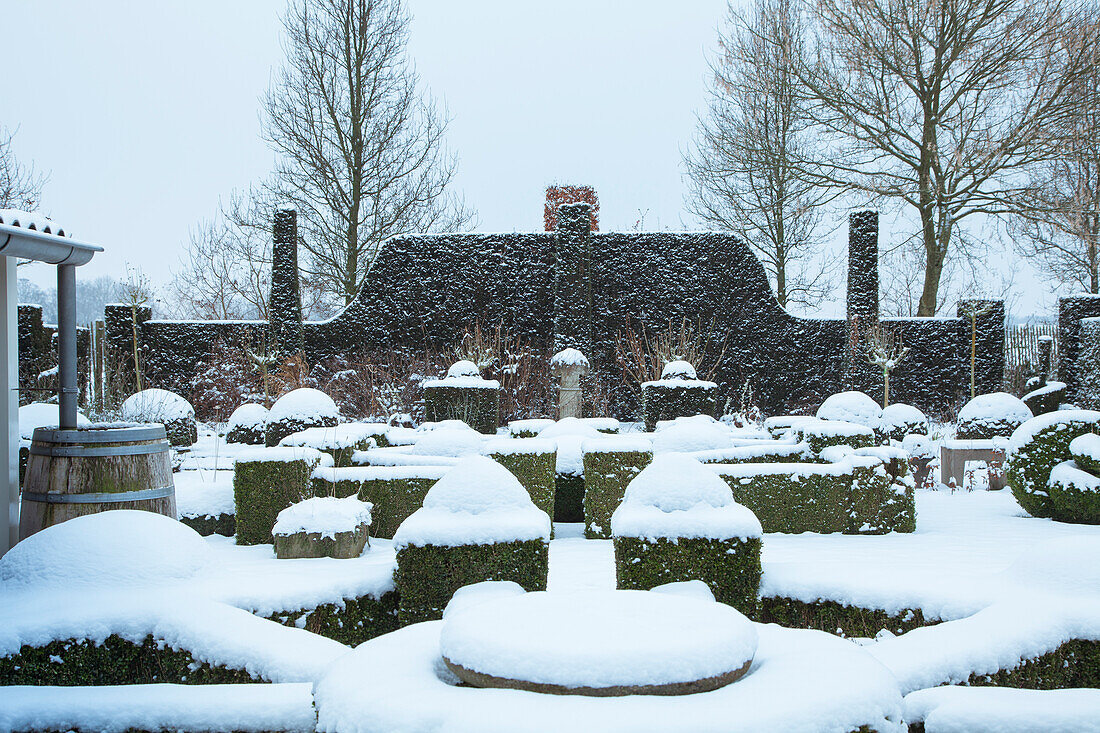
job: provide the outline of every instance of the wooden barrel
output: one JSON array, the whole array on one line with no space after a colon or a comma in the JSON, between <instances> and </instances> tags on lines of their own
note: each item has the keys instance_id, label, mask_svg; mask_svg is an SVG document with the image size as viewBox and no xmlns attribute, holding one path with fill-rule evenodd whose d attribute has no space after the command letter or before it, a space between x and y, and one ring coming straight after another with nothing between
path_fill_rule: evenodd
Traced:
<instances>
[{"instance_id":1,"label":"wooden barrel","mask_svg":"<svg viewBox=\"0 0 1100 733\"><path fill-rule=\"evenodd\" d=\"M135 509L149 511L176 518L176 505L168 441L162 424L88 426L75 429L37 428L34 432L23 484L19 535L21 540L47 527L75 517L116 509Z\"/></svg>"}]
</instances>

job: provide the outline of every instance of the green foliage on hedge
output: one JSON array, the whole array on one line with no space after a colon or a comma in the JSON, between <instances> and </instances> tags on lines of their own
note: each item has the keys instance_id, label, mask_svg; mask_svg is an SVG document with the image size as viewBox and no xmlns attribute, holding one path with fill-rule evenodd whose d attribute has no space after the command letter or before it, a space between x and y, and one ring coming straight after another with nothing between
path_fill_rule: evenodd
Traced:
<instances>
[{"instance_id":1,"label":"green foliage on hedge","mask_svg":"<svg viewBox=\"0 0 1100 733\"><path fill-rule=\"evenodd\" d=\"M673 420L679 417L692 416L701 414L717 417L717 401L718 391L717 386L674 386L668 383L673 380L663 380L662 383L647 383L642 385L642 406L646 430L652 432L655 428L658 421Z\"/></svg>"},{"instance_id":2,"label":"green foliage on hedge","mask_svg":"<svg viewBox=\"0 0 1100 733\"><path fill-rule=\"evenodd\" d=\"M908 609L899 613L892 614L880 609L858 607L827 600L821 600L811 603L785 597L770 596L761 598L757 620L762 623L774 623L790 628L799 628L819 630L845 637L872 638L880 631L885 629L896 635L924 626L932 625L939 622L926 619L920 609Z\"/></svg>"},{"instance_id":3,"label":"green foliage on hedge","mask_svg":"<svg viewBox=\"0 0 1100 733\"><path fill-rule=\"evenodd\" d=\"M227 443L235 443L260 446L265 444L266 436L265 428L263 424L256 425L238 425L227 431L225 438Z\"/></svg>"},{"instance_id":4,"label":"green foliage on hedge","mask_svg":"<svg viewBox=\"0 0 1100 733\"><path fill-rule=\"evenodd\" d=\"M293 504L312 496L311 475L318 461L303 458L298 460L284 461L252 461L237 459L234 469L234 496L236 520L236 544L241 545L273 543L272 531L279 512Z\"/></svg>"},{"instance_id":5,"label":"green foliage on hedge","mask_svg":"<svg viewBox=\"0 0 1100 733\"><path fill-rule=\"evenodd\" d=\"M294 433L313 427L334 427L338 421L334 415L314 417L310 419L288 418L269 420L265 427L265 446L270 447L277 446L282 439Z\"/></svg>"},{"instance_id":6,"label":"green foliage on hedge","mask_svg":"<svg viewBox=\"0 0 1100 733\"><path fill-rule=\"evenodd\" d=\"M554 522L578 523L584 521L584 509L585 479L584 475L560 474L555 474L555 483L554 506L552 517Z\"/></svg>"},{"instance_id":7,"label":"green foliage on hedge","mask_svg":"<svg viewBox=\"0 0 1100 733\"><path fill-rule=\"evenodd\" d=\"M690 454L703 464L780 463L815 463L820 461L819 457L804 443L789 444L777 443L773 446L769 445L764 451L758 446L745 446L708 450Z\"/></svg>"},{"instance_id":8,"label":"green foliage on hedge","mask_svg":"<svg viewBox=\"0 0 1100 733\"><path fill-rule=\"evenodd\" d=\"M499 412L500 392L498 388L433 386L425 386L424 391L425 419L429 421L461 420L479 432L486 434L495 434L499 425Z\"/></svg>"},{"instance_id":9,"label":"green foliage on hedge","mask_svg":"<svg viewBox=\"0 0 1100 733\"><path fill-rule=\"evenodd\" d=\"M195 661L189 652L172 648L150 635L139 644L112 634L100 644L78 639L56 640L39 647L23 646L17 654L0 658L0 685L33 685L78 686L165 683L216 684L262 682L266 680L254 678L245 671Z\"/></svg>"},{"instance_id":10,"label":"green foliage on hedge","mask_svg":"<svg viewBox=\"0 0 1100 733\"><path fill-rule=\"evenodd\" d=\"M622 589L647 590L666 583L700 579L708 585L718 601L733 606L746 615L756 614L761 573L761 539L660 538L654 541L631 537L614 537L614 546L617 588Z\"/></svg>"},{"instance_id":11,"label":"green foliage on hedge","mask_svg":"<svg viewBox=\"0 0 1100 733\"><path fill-rule=\"evenodd\" d=\"M980 686L992 686L1034 689L1100 688L1100 640L1069 640L1050 652L1031 659L1023 660L1014 668L1002 670L990 675L971 675L966 684Z\"/></svg>"},{"instance_id":12,"label":"green foliage on hedge","mask_svg":"<svg viewBox=\"0 0 1100 733\"><path fill-rule=\"evenodd\" d=\"M312 478L312 491L314 496L334 496L338 498L357 495L359 500L373 503L370 536L391 539L402 522L423 505L424 496L437 479L431 478L409 478L354 480L344 479L333 482L317 478Z\"/></svg>"},{"instance_id":13,"label":"green foliage on hedge","mask_svg":"<svg viewBox=\"0 0 1100 733\"><path fill-rule=\"evenodd\" d=\"M1100 462L1091 456L1080 451L1075 452L1071 451L1071 456L1075 462L1081 469L1090 473L1095 476L1100 476ZM22 456L22 448L20 452Z\"/></svg>"},{"instance_id":14,"label":"green foliage on hedge","mask_svg":"<svg viewBox=\"0 0 1100 733\"><path fill-rule=\"evenodd\" d=\"M1067 419L1039 430L1028 440L1019 446L1008 456L1005 466L1005 476L1014 496L1022 508L1034 517L1052 517L1054 512L1048 491L1048 483L1051 471L1055 465L1069 458L1069 443L1078 436L1096 430L1097 421L1078 419Z\"/></svg>"},{"instance_id":15,"label":"green foliage on hedge","mask_svg":"<svg viewBox=\"0 0 1100 733\"><path fill-rule=\"evenodd\" d=\"M611 516L621 503L627 486L633 478L652 461L653 456L651 451L609 451L605 452L584 452L584 491L583 504L586 539L611 539Z\"/></svg>"},{"instance_id":16,"label":"green foliage on hedge","mask_svg":"<svg viewBox=\"0 0 1100 733\"><path fill-rule=\"evenodd\" d=\"M1070 484L1057 481L1051 481L1048 486L1052 512L1052 518L1058 521L1083 524L1100 524L1100 492L1087 489L1083 489L1076 484Z\"/></svg>"},{"instance_id":17,"label":"green foliage on hedge","mask_svg":"<svg viewBox=\"0 0 1100 733\"><path fill-rule=\"evenodd\" d=\"M859 534L874 534L915 531L915 493L912 486L891 476L880 466L856 466L849 472L806 472L806 464L791 464L789 470L779 473L772 472L742 476L726 473L718 473L730 485L735 501L747 507L758 517L765 532L799 533L803 532Z\"/></svg>"},{"instance_id":18,"label":"green foliage on hedge","mask_svg":"<svg viewBox=\"0 0 1100 733\"><path fill-rule=\"evenodd\" d=\"M842 445L854 448L873 447L876 443L876 437L873 431L865 434L848 435L850 436L821 434L815 431L813 424L802 424L795 427L795 431L798 435L801 442L805 442L814 453L819 453L825 448Z\"/></svg>"},{"instance_id":19,"label":"green foliage on hedge","mask_svg":"<svg viewBox=\"0 0 1100 733\"><path fill-rule=\"evenodd\" d=\"M188 447L195 444L198 439L197 426L194 417L182 417L165 421L161 421L164 426L167 438L170 444L174 447Z\"/></svg>"},{"instance_id":20,"label":"green foliage on hedge","mask_svg":"<svg viewBox=\"0 0 1100 733\"><path fill-rule=\"evenodd\" d=\"M432 545L403 547L396 554L395 583L399 597L398 620L402 626L423 621L439 619L455 591L466 585L489 580L513 581L529 591L545 590L548 570L548 542L533 540L478 545L440 546Z\"/></svg>"},{"instance_id":21,"label":"green foliage on hedge","mask_svg":"<svg viewBox=\"0 0 1100 733\"><path fill-rule=\"evenodd\" d=\"M396 591L388 591L379 598L368 596L343 600L339 602L321 604L314 608L272 614L268 619L287 626L301 628L352 647L397 629L398 625L397 615L398 597Z\"/></svg>"},{"instance_id":22,"label":"green foliage on hedge","mask_svg":"<svg viewBox=\"0 0 1100 733\"><path fill-rule=\"evenodd\" d=\"M550 516L554 515L556 474L556 450L543 453L491 453L489 457L509 470L526 489L536 507Z\"/></svg>"},{"instance_id":23,"label":"green foliage on hedge","mask_svg":"<svg viewBox=\"0 0 1100 733\"><path fill-rule=\"evenodd\" d=\"M219 535L228 537L232 537L236 530L236 520L234 514L221 514L214 516L187 516L178 518L180 522L190 527L203 536Z\"/></svg>"}]
</instances>

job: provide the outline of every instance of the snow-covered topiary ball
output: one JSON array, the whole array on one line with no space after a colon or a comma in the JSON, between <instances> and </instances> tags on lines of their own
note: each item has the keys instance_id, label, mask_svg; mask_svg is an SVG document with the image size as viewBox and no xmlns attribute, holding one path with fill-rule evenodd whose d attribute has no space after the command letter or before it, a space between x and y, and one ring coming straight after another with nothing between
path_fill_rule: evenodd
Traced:
<instances>
[{"instance_id":1,"label":"snow-covered topiary ball","mask_svg":"<svg viewBox=\"0 0 1100 733\"><path fill-rule=\"evenodd\" d=\"M321 391L311 388L299 388L285 394L277 400L268 413L265 431L265 441L267 446L272 447L278 445L281 440L291 434L312 427L333 427L339 422L339 411L331 397Z\"/></svg>"},{"instance_id":2,"label":"snow-covered topiary ball","mask_svg":"<svg viewBox=\"0 0 1100 733\"><path fill-rule=\"evenodd\" d=\"M697 379L697 372L693 365L684 360L674 360L665 365L662 370L661 379L678 379L693 380Z\"/></svg>"},{"instance_id":3,"label":"snow-covered topiary ball","mask_svg":"<svg viewBox=\"0 0 1100 733\"><path fill-rule=\"evenodd\" d=\"M268 416L268 409L260 404L250 403L239 406L232 414L228 422L226 437L226 442L260 445L264 444L265 438L265 428Z\"/></svg>"},{"instance_id":4,"label":"snow-covered topiary ball","mask_svg":"<svg viewBox=\"0 0 1100 733\"><path fill-rule=\"evenodd\" d=\"M0 583L27 586L86 586L104 590L120 586L148 585L189 578L210 561L212 550L198 533L180 522L156 513L134 510L114 510L74 518L46 528L21 541L0 559Z\"/></svg>"},{"instance_id":5,"label":"snow-covered topiary ball","mask_svg":"<svg viewBox=\"0 0 1100 733\"><path fill-rule=\"evenodd\" d=\"M1032 412L1022 400L1006 392L998 392L975 396L959 411L956 433L957 439L987 439L997 436L1008 437L1022 424L1033 417Z\"/></svg>"},{"instance_id":6,"label":"snow-covered topiary ball","mask_svg":"<svg viewBox=\"0 0 1100 733\"><path fill-rule=\"evenodd\" d=\"M927 416L919 409L910 405L902 403L894 403L883 409L881 415L881 432L891 440L902 441L908 435L927 435L929 424Z\"/></svg>"},{"instance_id":7,"label":"snow-covered topiary ball","mask_svg":"<svg viewBox=\"0 0 1100 733\"><path fill-rule=\"evenodd\" d=\"M447 371L446 378L450 379L467 378L480 378L481 374L476 364L468 360L459 360L451 365Z\"/></svg>"},{"instance_id":8,"label":"snow-covered topiary ball","mask_svg":"<svg viewBox=\"0 0 1100 733\"><path fill-rule=\"evenodd\" d=\"M823 402L816 413L816 417L823 420L844 421L866 426L876 431L880 428L883 409L876 401L866 394L858 391L847 391L832 395Z\"/></svg>"},{"instance_id":9,"label":"snow-covered topiary ball","mask_svg":"<svg viewBox=\"0 0 1100 733\"><path fill-rule=\"evenodd\" d=\"M705 415L678 418L670 424L662 425L653 436L653 449L655 453L665 453L678 452L682 453L725 448L731 446L731 434L728 427Z\"/></svg>"},{"instance_id":10,"label":"snow-covered topiary ball","mask_svg":"<svg viewBox=\"0 0 1100 733\"><path fill-rule=\"evenodd\" d=\"M130 396L121 405L121 415L123 420L132 422L149 423L159 423L164 425L168 440L174 446L180 447L193 445L197 440L197 427L195 421L195 410L187 400L176 394L166 390L153 388L142 391Z\"/></svg>"}]
</instances>

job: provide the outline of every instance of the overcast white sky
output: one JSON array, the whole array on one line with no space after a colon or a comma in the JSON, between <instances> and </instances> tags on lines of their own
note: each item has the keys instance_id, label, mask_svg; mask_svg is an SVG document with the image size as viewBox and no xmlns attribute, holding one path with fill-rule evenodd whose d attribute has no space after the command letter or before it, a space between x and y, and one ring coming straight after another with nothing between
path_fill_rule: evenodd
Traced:
<instances>
[{"instance_id":1,"label":"overcast white sky","mask_svg":"<svg viewBox=\"0 0 1100 733\"><path fill-rule=\"evenodd\" d=\"M191 0L187 2L6 0L0 59L5 88L0 99L0 124L18 129L14 150L49 175L42 208L78 237L106 247L80 275L120 274L131 264L159 282L169 278L192 226L215 212L219 200L266 175L273 159L259 136L259 100L282 56L279 0ZM668 0L520 2L516 0L410 0L414 18L410 50L423 81L453 116L447 143L460 157L457 189L478 212L481 231L541 230L544 187L552 182L593 184L601 199L601 229L630 229L644 212L646 229L690 228L696 224L684 211L681 154L692 136L695 112L705 103L706 62L726 7L726 0ZM1025 273L1019 281L1026 295L1015 307L1021 314L1046 310L1051 302L1047 289ZM25 273L40 284L51 282L51 268Z\"/></svg>"}]
</instances>

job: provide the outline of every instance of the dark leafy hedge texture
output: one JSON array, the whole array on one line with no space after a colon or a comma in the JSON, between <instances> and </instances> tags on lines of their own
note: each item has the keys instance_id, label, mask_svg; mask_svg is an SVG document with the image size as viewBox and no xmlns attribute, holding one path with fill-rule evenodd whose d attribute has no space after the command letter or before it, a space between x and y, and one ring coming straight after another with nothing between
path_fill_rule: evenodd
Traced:
<instances>
[{"instance_id":1,"label":"dark leafy hedge texture","mask_svg":"<svg viewBox=\"0 0 1100 733\"><path fill-rule=\"evenodd\" d=\"M556 472L556 451L543 453L492 453L489 457L509 470L526 489L536 507L550 516L554 516Z\"/></svg>"},{"instance_id":2,"label":"dark leafy hedge texture","mask_svg":"<svg viewBox=\"0 0 1100 733\"><path fill-rule=\"evenodd\" d=\"M1080 487L1076 484L1069 484L1051 480L1048 489L1053 519L1063 522L1085 524L1100 524L1100 492Z\"/></svg>"},{"instance_id":3,"label":"dark leafy hedge texture","mask_svg":"<svg viewBox=\"0 0 1100 733\"><path fill-rule=\"evenodd\" d=\"M658 421L673 420L679 417L702 415L717 417L718 401L718 391L717 387L671 385L666 383L647 383L642 386L642 409L647 431L653 431Z\"/></svg>"},{"instance_id":4,"label":"dark leafy hedge texture","mask_svg":"<svg viewBox=\"0 0 1100 733\"><path fill-rule=\"evenodd\" d=\"M312 495L311 476L317 461L303 459L287 461L248 461L238 459L234 466L234 498L236 514L236 545L268 544L273 542L272 530L280 511Z\"/></svg>"},{"instance_id":5,"label":"dark leafy hedge texture","mask_svg":"<svg viewBox=\"0 0 1100 733\"><path fill-rule=\"evenodd\" d=\"M757 609L759 585L762 573L760 556L761 540L689 538L647 540L629 537L615 537L613 541L615 554L616 584L619 589L646 590L668 583L692 580L700 580L706 583L718 601L732 606L748 616L753 616Z\"/></svg>"},{"instance_id":6,"label":"dark leafy hedge texture","mask_svg":"<svg viewBox=\"0 0 1100 733\"><path fill-rule=\"evenodd\" d=\"M269 447L277 446L282 439L294 433L313 427L334 427L337 423L337 418L333 416L318 416L314 418L286 418L270 420L266 423L265 432L265 445Z\"/></svg>"},{"instance_id":7,"label":"dark leafy hedge texture","mask_svg":"<svg viewBox=\"0 0 1100 733\"><path fill-rule=\"evenodd\" d=\"M1097 421L1066 420L1037 431L1032 438L1012 452L1006 460L1005 469L1006 480L1020 506L1034 517L1052 517L1055 511L1048 492L1048 482L1051 471L1055 465L1069 458L1069 444L1075 437L1097 430Z\"/></svg>"},{"instance_id":8,"label":"dark leafy hedge texture","mask_svg":"<svg viewBox=\"0 0 1100 733\"><path fill-rule=\"evenodd\" d=\"M635 451L609 451L605 452L584 452L584 495L583 502L586 539L611 539L611 516L621 503L627 486L633 478L652 461L652 453Z\"/></svg>"},{"instance_id":9,"label":"dark leafy hedge texture","mask_svg":"<svg viewBox=\"0 0 1100 733\"><path fill-rule=\"evenodd\" d=\"M556 474L555 481L554 510L552 516L553 522L576 523L584 522L584 511L585 479L584 475Z\"/></svg>"},{"instance_id":10,"label":"dark leafy hedge texture","mask_svg":"<svg viewBox=\"0 0 1100 733\"><path fill-rule=\"evenodd\" d=\"M908 609L899 613L892 614L880 609L858 607L827 600L820 600L811 603L791 598L771 596L761 598L759 614L757 620L763 623L774 623L790 628L801 628L818 630L846 637L863 638L874 638L878 632L885 629L894 634L901 634L917 628L935 624L939 621L926 619L920 609Z\"/></svg>"},{"instance_id":11,"label":"dark leafy hedge texture","mask_svg":"<svg viewBox=\"0 0 1100 733\"><path fill-rule=\"evenodd\" d=\"M57 640L40 647L23 646L17 655L0 658L0 685L34 685L79 686L166 683L205 684L223 684L267 681L252 677L245 671L195 661L189 652L172 648L148 635L139 645L112 634L99 645L85 640Z\"/></svg>"},{"instance_id":12,"label":"dark leafy hedge texture","mask_svg":"<svg viewBox=\"0 0 1100 733\"><path fill-rule=\"evenodd\" d=\"M438 546L406 546L398 551L395 583L399 596L398 619L401 626L439 618L456 590L466 585L491 580L514 581L528 591L545 590L548 570L548 544L540 539L480 545Z\"/></svg>"},{"instance_id":13,"label":"dark leafy hedge texture","mask_svg":"<svg viewBox=\"0 0 1100 733\"><path fill-rule=\"evenodd\" d=\"M333 483L315 477L312 481L313 494L317 496L334 496L341 498L358 494L359 500L373 503L370 536L391 539L402 522L422 506L424 497L436 480L429 478L372 479L364 481L342 480Z\"/></svg>"},{"instance_id":14,"label":"dark leafy hedge texture","mask_svg":"<svg viewBox=\"0 0 1100 733\"><path fill-rule=\"evenodd\" d=\"M232 537L236 530L236 520L234 514L221 514L214 516L201 516L179 517L180 522L190 527L203 536L219 535L228 537Z\"/></svg>"},{"instance_id":15,"label":"dark leafy hedge texture","mask_svg":"<svg viewBox=\"0 0 1100 733\"><path fill-rule=\"evenodd\" d=\"M483 434L495 434L499 425L500 401L500 389L461 387L435 386L425 386L424 392L425 420L430 421L461 420Z\"/></svg>"},{"instance_id":16,"label":"dark leafy hedge texture","mask_svg":"<svg viewBox=\"0 0 1100 733\"><path fill-rule=\"evenodd\" d=\"M352 647L398 628L397 615L398 598L396 592L388 591L379 598L364 596L319 605L315 608L276 613L266 618L287 626L302 628Z\"/></svg>"}]
</instances>

